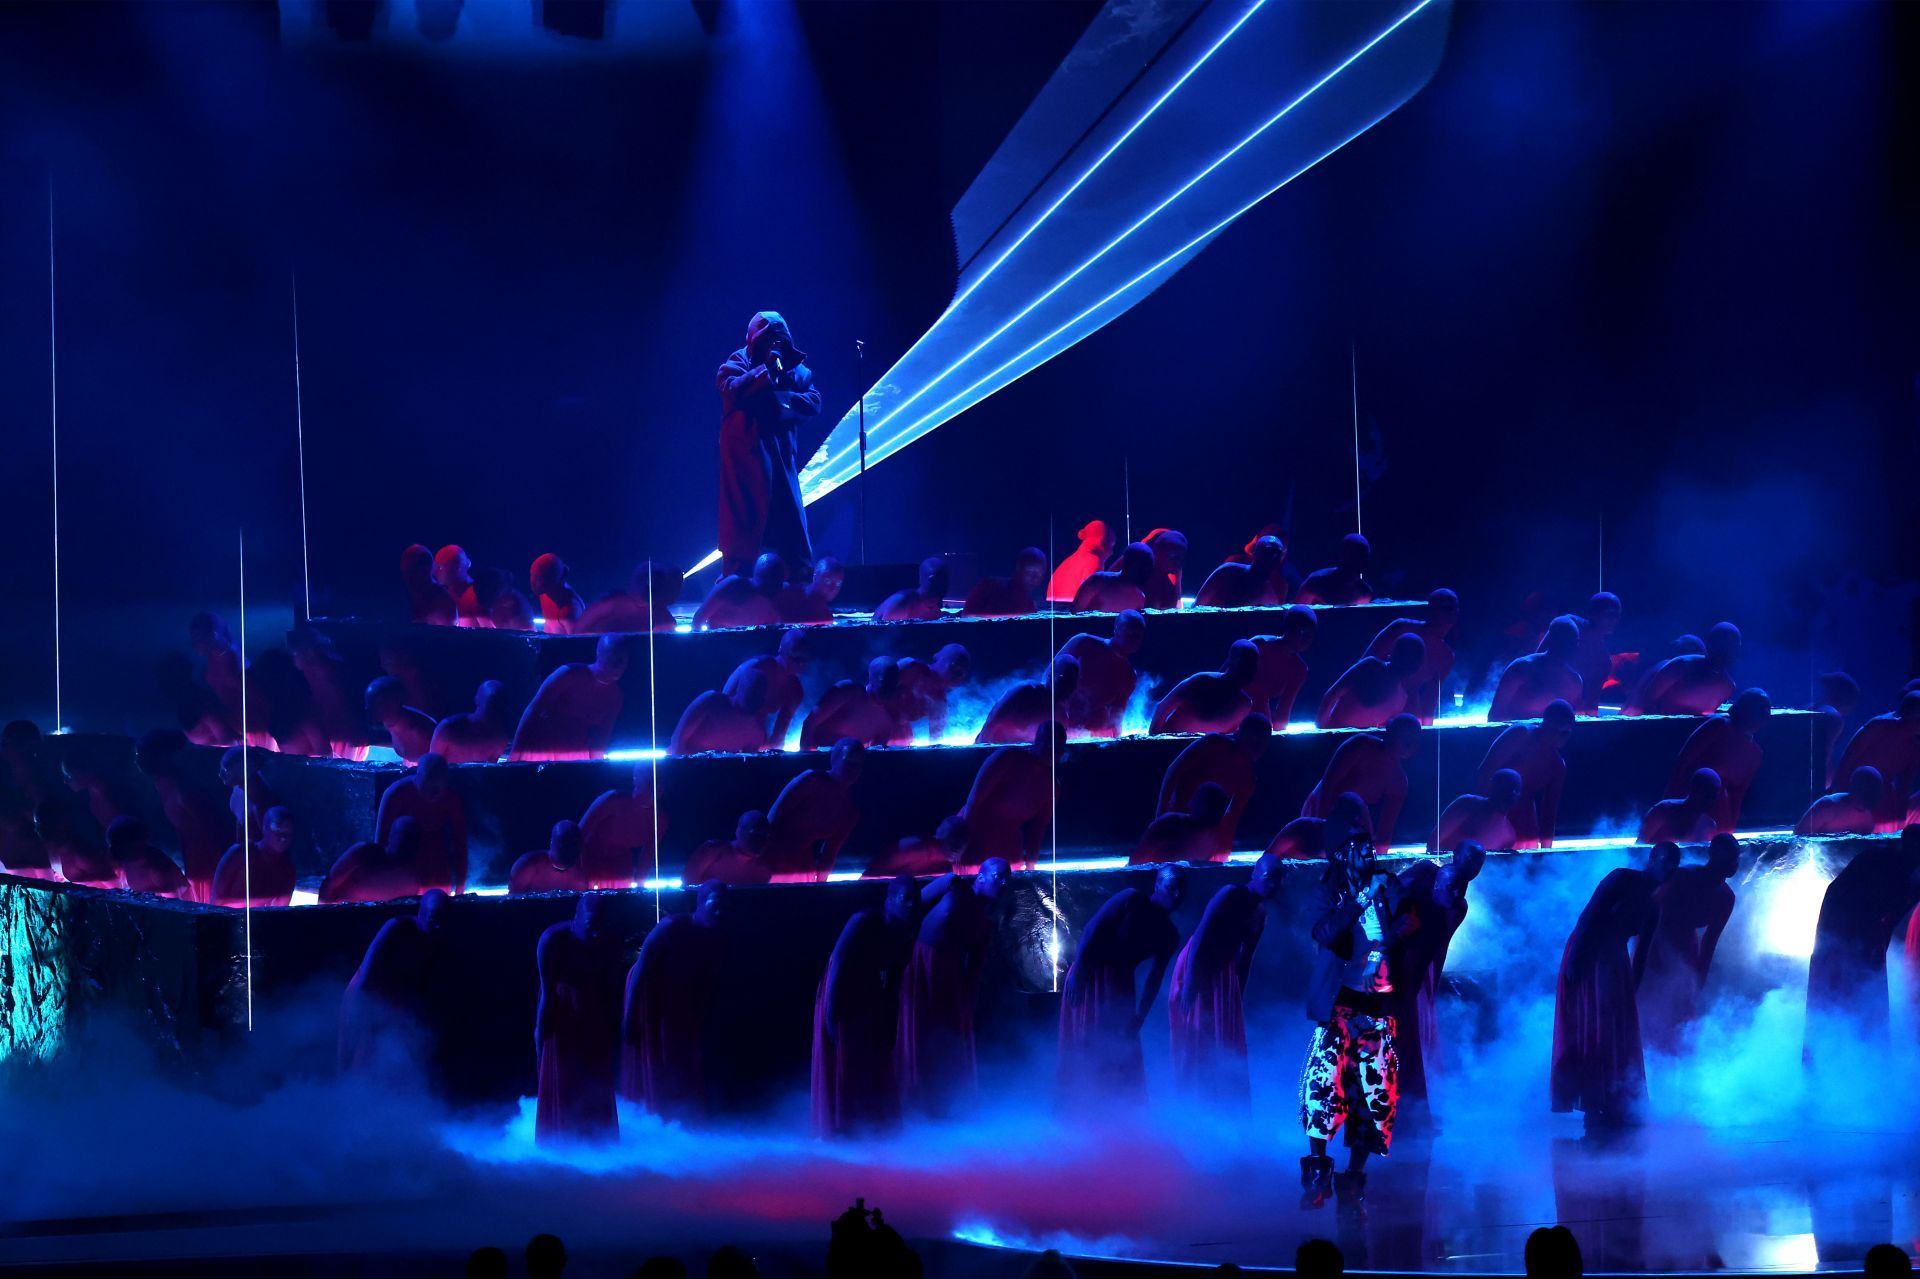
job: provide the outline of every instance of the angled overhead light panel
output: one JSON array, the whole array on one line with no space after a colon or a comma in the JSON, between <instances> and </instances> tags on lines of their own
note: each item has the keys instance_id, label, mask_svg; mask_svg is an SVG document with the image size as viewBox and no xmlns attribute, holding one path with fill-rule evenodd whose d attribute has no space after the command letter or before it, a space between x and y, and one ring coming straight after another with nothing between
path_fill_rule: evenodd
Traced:
<instances>
[{"instance_id":1,"label":"angled overhead light panel","mask_svg":"<svg viewBox=\"0 0 1920 1279\"><path fill-rule=\"evenodd\" d=\"M1166 5L1143 18L1137 6L1108 5L1093 23L957 206L955 224L962 269L956 296L938 320L870 390L865 401L869 465L884 459L1093 333L1142 300L1245 212L1392 112L1429 80L1443 52L1451 0L1343 0L1338 4L1299 4L1286 0L1217 0L1210 4ZM858 414L840 420L801 475L805 501L813 502L859 474Z\"/></svg>"}]
</instances>

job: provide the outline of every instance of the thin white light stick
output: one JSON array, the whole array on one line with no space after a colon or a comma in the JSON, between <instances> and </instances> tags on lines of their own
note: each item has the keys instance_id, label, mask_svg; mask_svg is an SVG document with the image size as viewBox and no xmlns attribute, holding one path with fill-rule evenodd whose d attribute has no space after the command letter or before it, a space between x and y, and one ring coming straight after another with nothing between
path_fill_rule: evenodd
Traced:
<instances>
[{"instance_id":1,"label":"thin white light stick","mask_svg":"<svg viewBox=\"0 0 1920 1279\"><path fill-rule=\"evenodd\" d=\"M297 275L290 275L292 301L293 362L296 398L296 428L299 483L303 577L304 619L311 619L311 585L308 537L307 498L305 478L304 436L298 306L297 295Z\"/></svg>"},{"instance_id":2,"label":"thin white light stick","mask_svg":"<svg viewBox=\"0 0 1920 1279\"><path fill-rule=\"evenodd\" d=\"M57 409L57 332L56 313L54 199L53 182L49 176L48 187L49 333L52 458L54 679L55 704L54 731L60 733L64 726L62 696L62 650L59 549L60 516L59 503L59 467Z\"/></svg>"},{"instance_id":3,"label":"thin white light stick","mask_svg":"<svg viewBox=\"0 0 1920 1279\"><path fill-rule=\"evenodd\" d=\"M1363 534L1361 511L1361 482L1360 437L1357 383L1357 344L1350 344L1351 391L1353 420L1356 534Z\"/></svg>"},{"instance_id":4,"label":"thin white light stick","mask_svg":"<svg viewBox=\"0 0 1920 1279\"><path fill-rule=\"evenodd\" d=\"M1052 898L1055 903L1059 900L1058 886L1057 759L1058 753L1056 691L1053 668L1056 659L1055 634L1057 608L1050 603L1048 611L1049 640L1046 672L1049 694L1049 764L1050 770L1049 827L1052 854L1051 865ZM1056 908L1050 915L1051 940L1049 949L1051 990L1057 994L1059 987L1059 913ZM1054 547L1055 523L1050 512L1048 541L1049 559Z\"/></svg>"},{"instance_id":5,"label":"thin white light stick","mask_svg":"<svg viewBox=\"0 0 1920 1279\"><path fill-rule=\"evenodd\" d=\"M251 827L252 813L250 801L249 719L246 671L246 608L244 554L244 529L238 533L240 598L239 613L239 654L242 707L242 741L243 807L241 818L244 890L244 961L248 1031L253 1030L253 954L251 938Z\"/></svg>"},{"instance_id":6,"label":"thin white light stick","mask_svg":"<svg viewBox=\"0 0 1920 1279\"><path fill-rule=\"evenodd\" d=\"M660 876L658 766L656 677L655 666L653 569L651 559L648 566L648 647L650 795L649 800L652 824L653 866L653 893L657 924L662 914Z\"/></svg>"}]
</instances>

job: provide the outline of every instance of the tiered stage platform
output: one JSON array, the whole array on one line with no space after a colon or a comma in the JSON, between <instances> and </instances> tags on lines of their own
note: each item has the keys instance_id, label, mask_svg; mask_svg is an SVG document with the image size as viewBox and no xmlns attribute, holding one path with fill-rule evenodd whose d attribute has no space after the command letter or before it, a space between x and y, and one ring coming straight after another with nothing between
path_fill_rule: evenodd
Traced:
<instances>
[{"instance_id":1,"label":"tiered stage platform","mask_svg":"<svg viewBox=\"0 0 1920 1279\"><path fill-rule=\"evenodd\" d=\"M985 692L1016 678L1031 678L1043 671L1058 648L1079 631L1110 636L1113 614L1059 612L1012 618L946 617L936 621L875 622L864 614L846 614L832 624L808 627L812 663L804 678L809 706L833 683L845 679L863 682L869 661L878 656L927 659L947 643L963 644L972 658L971 688ZM382 652L400 653L424 674L431 712L440 715L471 709L473 690L485 679L502 681L509 705L522 708L547 674L564 663L592 661L596 637L385 624L355 619L324 619L315 622L357 674L379 675ZM721 687L741 661L775 651L782 626L665 631L634 636L622 689L626 699L610 746L631 749L664 745L681 710L701 692ZM1147 612L1146 640L1134 663L1156 696L1190 673L1220 666L1232 641L1278 631L1284 608ZM1425 602L1384 601L1361 606L1315 608L1319 629L1295 715L1309 715L1325 690L1392 619L1424 616ZM991 699L973 710L976 728ZM658 729L649 722L650 706L657 706Z\"/></svg>"},{"instance_id":2,"label":"tiered stage platform","mask_svg":"<svg viewBox=\"0 0 1920 1279\"><path fill-rule=\"evenodd\" d=\"M555 1228L579 1258L627 1256L636 1237L688 1248L723 1231L767 1256L811 1254L824 1221L862 1194L918 1240L934 1274L971 1275L996 1266L995 1249L1055 1245L1088 1257L1083 1274L1141 1274L1156 1261L1284 1267L1300 1237L1334 1234L1354 1269L1516 1273L1527 1229L1557 1219L1576 1224L1592 1269L1805 1269L1892 1235L1901 1223L1821 1212L1872 1198L1857 1184L1833 1196L1751 1175L1790 1125L1723 1137L1706 1173L1697 1132L1673 1134L1676 1149L1588 1152L1544 1106L1545 1060L1481 1061L1469 1078L1499 1100L1500 1133L1453 1121L1469 1097L1457 1092L1443 1134L1406 1129L1359 1219L1294 1210L1292 1093L1305 1031L1300 1002L1312 952L1302 915L1320 867L1288 864L1248 981L1252 1120L1173 1100L1162 1004L1142 1034L1154 1105L1141 1130L1055 1121L1057 986L1082 928L1111 893L1151 875L1124 867L1184 736L1073 743L1059 768L1058 856L1015 878L982 982L978 1022L983 1079L996 1105L936 1140L832 1151L793 1139L804 1127L813 994L847 915L878 903L885 886L858 876L868 857L957 809L989 748L938 744L872 751L857 793L863 816L831 883L737 889L723 925L725 954L706 1058L711 1117L726 1136L693 1138L639 1118L618 1152L581 1165L534 1151L505 1117L534 1087L535 940L575 908L570 896L498 897L508 863L645 762L668 822L655 883L615 897L614 921L630 961L659 914L692 905L677 875L686 855L821 758L799 753L658 758L658 746L687 700L778 642L772 629L660 634L635 644L614 758L594 762L457 766L452 783L468 805L476 894L449 904L434 973L431 1078L439 1097L477 1116L440 1132L462 1194L515 1237ZM0 1017L0 1064L61 1060L95 1028L131 1026L157 1052L163 1075L254 1102L257 1081L331 1079L338 996L376 930L413 902L235 911L0 876L0 933L9 943ZM1595 882L1634 855L1630 836L1697 720L1600 718L1575 727L1558 849L1491 857L1450 958L1449 1032L1463 1044L1537 1030L1560 945ZM1767 760L1747 800L1740 903L1716 961L1712 988L1738 1020L1803 987L1805 958L1825 881L1868 841L1794 839L1784 831L1811 798L1815 721L1779 711L1760 736ZM858 674L872 655L926 656L950 641L968 645L980 687L1036 672L1075 629L1107 633L1109 617L1007 620L814 627L809 693ZM556 664L588 657L593 639L318 622L368 679L384 648L402 644L455 711L490 677L523 699ZM301 878L308 894L334 855L372 832L380 793L405 769L383 751L368 764L261 753L265 780L302 818ZM1345 734L1295 726L1273 738L1232 864L1195 868L1176 922L1183 933L1298 807ZM296 1198L249 1208L233 1244L268 1256L337 1250L339 1237L451 1257L455 1248L378 1202L315 1207ZM1456 715L1421 735L1396 854L1412 857L1443 803L1468 787L1498 726ZM1140 664L1159 689L1217 662L1232 639L1275 630L1273 612L1155 614ZM1301 715L1387 621L1417 608L1324 609ZM79 733L47 739L54 757L82 754L146 802L162 843L170 839L126 738ZM70 1259L64 1218L0 1230L0 1263ZM165 1248L141 1217L96 1255L151 1256ZM1894 1175L1855 1145L1825 1177ZM193 748L186 765L210 785L219 751ZM1782 1086L1796 1069L1797 1042L1779 1055ZM1718 1188L1711 1207L1689 1190L1701 1176Z\"/></svg>"},{"instance_id":3,"label":"tiered stage platform","mask_svg":"<svg viewBox=\"0 0 1920 1279\"><path fill-rule=\"evenodd\" d=\"M545 845L552 822L581 814L602 791L628 787L635 762L651 761L666 822L658 874L671 880L697 844L730 835L741 811L769 807L788 779L819 761L806 753L661 757L679 712L700 692L721 686L740 661L775 650L782 627L636 635L623 685L624 707L606 761L459 766L452 784L467 803L474 885L501 884L514 857ZM1111 614L1043 614L1022 618L876 623L856 617L809 629L813 661L805 675L809 705L836 680L861 677L872 656L928 656L947 643L964 643L973 657L973 678L956 694L948 741L970 736L1000 687L1043 670L1051 654L1075 632L1110 633ZM595 638L324 620L314 624L332 639L356 681L379 674L382 654L400 651L425 682L429 710L440 715L470 708L472 691L483 679L501 680L513 715L555 666L590 658ZM1074 743L1060 762L1056 838L1060 858L1106 864L1131 852L1152 815L1162 775L1190 738L1137 736ZM1666 784L1672 761L1697 721L1677 716L1581 720L1566 750L1570 772L1558 829L1571 839L1629 835ZM856 792L863 818L835 870L851 875L902 837L923 835L961 806L988 747L932 744L872 751ZM303 820L300 874L315 883L341 849L372 835L379 796L404 770L398 759L378 749L366 764L261 753L265 781ZM1198 670L1215 668L1234 639L1276 631L1283 609L1190 610L1149 614L1136 729L1143 729L1148 698ZM1425 841L1443 804L1473 787L1480 762L1503 726L1458 710L1427 730L1406 768L1411 788L1394 837L1400 844ZM1259 767L1259 788L1239 827L1238 849L1255 853L1294 815L1346 733L1319 731L1298 720L1277 734ZM1814 796L1815 719L1808 713L1777 710L1759 738L1767 760L1748 796L1742 824L1755 829L1790 827ZM1324 607L1295 717L1309 717L1322 692L1392 618L1421 615L1422 603L1389 602L1348 608ZM81 753L151 801L151 790L132 768L130 741L81 734L49 739L60 754ZM211 785L219 751L195 749L187 765ZM154 803L150 821L166 837Z\"/></svg>"}]
</instances>

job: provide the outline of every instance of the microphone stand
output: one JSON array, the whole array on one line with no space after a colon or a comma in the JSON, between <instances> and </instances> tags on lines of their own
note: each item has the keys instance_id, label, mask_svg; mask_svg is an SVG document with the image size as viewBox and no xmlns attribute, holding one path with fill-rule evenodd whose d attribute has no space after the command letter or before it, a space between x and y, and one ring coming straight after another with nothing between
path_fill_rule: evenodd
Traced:
<instances>
[{"instance_id":1,"label":"microphone stand","mask_svg":"<svg viewBox=\"0 0 1920 1279\"><path fill-rule=\"evenodd\" d=\"M856 340L858 380L863 389L858 404L859 487L858 524L858 547L860 564L867 564L866 532L867 524L867 498L866 479L867 457L867 435L864 410L865 406L864 341Z\"/></svg>"}]
</instances>

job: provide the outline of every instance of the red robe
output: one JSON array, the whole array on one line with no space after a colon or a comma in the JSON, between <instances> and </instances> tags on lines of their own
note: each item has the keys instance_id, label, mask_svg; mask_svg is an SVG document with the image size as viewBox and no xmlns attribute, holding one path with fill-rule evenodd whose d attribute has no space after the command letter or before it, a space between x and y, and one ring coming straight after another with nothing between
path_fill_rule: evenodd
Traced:
<instances>
[{"instance_id":1,"label":"red robe","mask_svg":"<svg viewBox=\"0 0 1920 1279\"><path fill-rule=\"evenodd\" d=\"M611 1139L618 1135L615 1082L620 1033L618 939L607 936L592 940L581 937L571 921L550 926L541 936L538 951L542 990L536 1028L538 1092L536 1111L536 1141Z\"/></svg>"},{"instance_id":2,"label":"red robe","mask_svg":"<svg viewBox=\"0 0 1920 1279\"><path fill-rule=\"evenodd\" d=\"M624 700L619 682L601 683L587 663L573 663L561 666L547 677L526 709L511 742L509 760L538 762L600 758L604 753Z\"/></svg>"},{"instance_id":3,"label":"red robe","mask_svg":"<svg viewBox=\"0 0 1920 1279\"><path fill-rule=\"evenodd\" d=\"M980 968L993 927L995 905L974 893L972 881L955 877L923 921L901 981L895 1068L906 1105L938 1117L973 1099L978 1086L975 1034L975 1014Z\"/></svg>"},{"instance_id":4,"label":"red robe","mask_svg":"<svg viewBox=\"0 0 1920 1279\"><path fill-rule=\"evenodd\" d=\"M817 990L814 1010L811 1094L813 1128L817 1135L830 1136L893 1126L900 1118L900 1096L894 1056L900 1001L899 990L905 956L879 910L857 912L844 927Z\"/></svg>"},{"instance_id":5,"label":"red robe","mask_svg":"<svg viewBox=\"0 0 1920 1279\"><path fill-rule=\"evenodd\" d=\"M376 842L387 846L393 823L402 816L414 818L420 841L413 865L419 889L441 888L450 892L464 892L468 869L468 840L464 802L450 789L432 798L423 793L417 777L409 776L394 782L382 796L376 821Z\"/></svg>"},{"instance_id":6,"label":"red robe","mask_svg":"<svg viewBox=\"0 0 1920 1279\"><path fill-rule=\"evenodd\" d=\"M251 905L257 907L278 907L288 905L296 884L296 872L291 856L284 853L276 854L255 846L249 858L241 846L233 846L222 858L213 880L211 900L216 904L240 909L248 904L247 882L251 881Z\"/></svg>"},{"instance_id":7,"label":"red robe","mask_svg":"<svg viewBox=\"0 0 1920 1279\"><path fill-rule=\"evenodd\" d=\"M1242 885L1226 885L1210 901L1201 922L1174 961L1168 998L1171 1067L1176 1084L1188 1093L1245 1105L1250 1099L1244 1003L1245 975L1266 924L1263 903Z\"/></svg>"},{"instance_id":8,"label":"red robe","mask_svg":"<svg viewBox=\"0 0 1920 1279\"><path fill-rule=\"evenodd\" d=\"M1645 871L1623 868L1608 873L1596 888L1565 945L1558 978L1550 1075L1551 1107L1557 1113L1578 1109L1591 1115L1625 1116L1646 1101L1646 1077L1636 993L1637 977L1628 945L1636 940L1645 947L1657 922L1654 881Z\"/></svg>"},{"instance_id":9,"label":"red robe","mask_svg":"<svg viewBox=\"0 0 1920 1279\"><path fill-rule=\"evenodd\" d=\"M233 824L228 814L213 797L195 792L179 779L163 775L153 779L162 804L162 810L179 843L184 871L189 885L187 899L200 902L211 901L211 887L218 865L228 846Z\"/></svg>"},{"instance_id":10,"label":"red robe","mask_svg":"<svg viewBox=\"0 0 1920 1279\"><path fill-rule=\"evenodd\" d=\"M1141 963L1171 955L1179 945L1178 934L1167 912L1152 904L1150 896L1135 887L1116 892L1088 924L1063 986L1059 1030L1059 1083L1064 1097L1092 1088L1098 1098L1115 1097L1144 1103L1146 1096L1146 1080L1139 1028L1135 1023L1139 1000L1136 971Z\"/></svg>"},{"instance_id":11,"label":"red robe","mask_svg":"<svg viewBox=\"0 0 1920 1279\"><path fill-rule=\"evenodd\" d=\"M340 1008L337 1065L341 1073L368 1071L382 1064L405 1067L422 1034L433 952L432 942L413 916L385 921L377 933L345 991Z\"/></svg>"},{"instance_id":12,"label":"red robe","mask_svg":"<svg viewBox=\"0 0 1920 1279\"><path fill-rule=\"evenodd\" d=\"M1653 895L1659 914L1637 1000L1645 1039L1662 1052L1677 1053L1684 1046L1683 1033L1697 1015L1700 994L1705 978L1705 961L1735 906L1735 893L1725 881L1702 865L1680 867Z\"/></svg>"},{"instance_id":13,"label":"red robe","mask_svg":"<svg viewBox=\"0 0 1920 1279\"><path fill-rule=\"evenodd\" d=\"M676 914L663 919L649 935L627 979L621 1038L620 1095L644 1104L651 1113L670 1119L697 1117L705 1111L704 1038L711 991L718 964L718 938L713 928L696 923L690 915Z\"/></svg>"},{"instance_id":14,"label":"red robe","mask_svg":"<svg viewBox=\"0 0 1920 1279\"><path fill-rule=\"evenodd\" d=\"M771 329L790 342L784 321L774 313L762 312L749 323L748 345L736 350L719 368L715 379L722 406L719 446L720 468L718 530L723 573L746 573L763 548L779 553L792 569L813 563L798 475L803 458L797 436L800 420L818 415L822 400L803 361L776 378L752 375L762 360L750 353L761 333Z\"/></svg>"}]
</instances>

